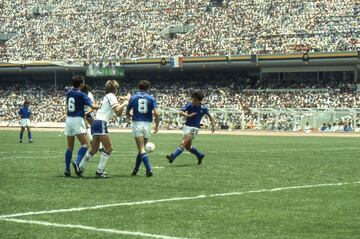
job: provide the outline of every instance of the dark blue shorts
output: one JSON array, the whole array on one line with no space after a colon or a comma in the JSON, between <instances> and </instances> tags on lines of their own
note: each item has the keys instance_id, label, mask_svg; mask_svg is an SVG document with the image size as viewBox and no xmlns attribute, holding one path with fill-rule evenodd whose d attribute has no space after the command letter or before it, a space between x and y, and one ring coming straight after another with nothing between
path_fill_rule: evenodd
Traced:
<instances>
[{"instance_id":1,"label":"dark blue shorts","mask_svg":"<svg viewBox=\"0 0 360 239\"><path fill-rule=\"evenodd\" d=\"M94 121L91 126L91 134L94 135L108 135L107 124L105 121L99 120L94 120Z\"/></svg>"}]
</instances>

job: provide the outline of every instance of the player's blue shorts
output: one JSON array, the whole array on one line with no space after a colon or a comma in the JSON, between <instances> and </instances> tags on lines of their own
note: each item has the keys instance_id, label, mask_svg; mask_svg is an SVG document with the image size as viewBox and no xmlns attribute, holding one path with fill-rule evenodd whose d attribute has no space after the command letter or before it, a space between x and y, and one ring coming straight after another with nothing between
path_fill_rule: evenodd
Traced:
<instances>
[{"instance_id":1,"label":"player's blue shorts","mask_svg":"<svg viewBox=\"0 0 360 239\"><path fill-rule=\"evenodd\" d=\"M91 134L94 135L108 135L107 125L106 121L100 120L94 120L94 121L91 126Z\"/></svg>"}]
</instances>

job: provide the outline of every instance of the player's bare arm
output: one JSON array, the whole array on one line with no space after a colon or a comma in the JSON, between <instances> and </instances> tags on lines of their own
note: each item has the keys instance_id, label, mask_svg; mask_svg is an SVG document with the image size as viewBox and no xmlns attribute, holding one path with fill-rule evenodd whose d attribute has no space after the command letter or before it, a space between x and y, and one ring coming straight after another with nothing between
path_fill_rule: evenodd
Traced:
<instances>
[{"instance_id":1,"label":"player's bare arm","mask_svg":"<svg viewBox=\"0 0 360 239\"><path fill-rule=\"evenodd\" d=\"M185 117L186 118L190 118L196 115L198 113L194 112L190 114L186 114L188 113L181 111L180 110L179 115Z\"/></svg>"},{"instance_id":2,"label":"player's bare arm","mask_svg":"<svg viewBox=\"0 0 360 239\"><path fill-rule=\"evenodd\" d=\"M209 118L211 122L211 129L212 133L214 133L216 125L216 123L215 118L211 115L209 115Z\"/></svg>"},{"instance_id":3,"label":"player's bare arm","mask_svg":"<svg viewBox=\"0 0 360 239\"><path fill-rule=\"evenodd\" d=\"M92 104L90 107L92 108L90 109L96 110L100 108L100 106L96 103Z\"/></svg>"},{"instance_id":4,"label":"player's bare arm","mask_svg":"<svg viewBox=\"0 0 360 239\"><path fill-rule=\"evenodd\" d=\"M131 96L130 94L125 95L127 96L122 96L118 98L119 104L117 104L117 105L113 107L114 112L117 116L121 116L123 112L125 107L128 105L129 101L129 100ZM116 91L115 91L112 93L116 93Z\"/></svg>"},{"instance_id":5,"label":"player's bare arm","mask_svg":"<svg viewBox=\"0 0 360 239\"><path fill-rule=\"evenodd\" d=\"M92 111L93 113L95 109L91 108L89 108L85 113L85 115L87 115L91 113Z\"/></svg>"},{"instance_id":6,"label":"player's bare arm","mask_svg":"<svg viewBox=\"0 0 360 239\"><path fill-rule=\"evenodd\" d=\"M131 93L129 93L125 96L120 96L118 99L119 102L128 101L129 101L131 97Z\"/></svg>"},{"instance_id":7,"label":"player's bare arm","mask_svg":"<svg viewBox=\"0 0 360 239\"><path fill-rule=\"evenodd\" d=\"M158 131L160 119L160 112L156 109L154 109L153 112L155 125L154 128L154 133L157 133Z\"/></svg>"},{"instance_id":8,"label":"player's bare arm","mask_svg":"<svg viewBox=\"0 0 360 239\"><path fill-rule=\"evenodd\" d=\"M129 102L128 100L124 100L121 104L114 107L114 111L117 116L121 116L125 107L127 106Z\"/></svg>"},{"instance_id":9,"label":"player's bare arm","mask_svg":"<svg viewBox=\"0 0 360 239\"><path fill-rule=\"evenodd\" d=\"M129 121L132 117L132 113L130 111L126 113L126 115Z\"/></svg>"}]
</instances>

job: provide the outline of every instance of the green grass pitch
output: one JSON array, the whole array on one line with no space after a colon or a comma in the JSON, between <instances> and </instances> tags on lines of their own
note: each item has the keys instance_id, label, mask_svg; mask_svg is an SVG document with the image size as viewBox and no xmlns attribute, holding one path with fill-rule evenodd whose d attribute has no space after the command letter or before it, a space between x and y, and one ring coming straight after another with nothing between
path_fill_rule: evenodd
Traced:
<instances>
[{"instance_id":1,"label":"green grass pitch","mask_svg":"<svg viewBox=\"0 0 360 239\"><path fill-rule=\"evenodd\" d=\"M193 154L184 153L170 165L164 156L174 150L181 140L181 134L155 134L150 140L156 144L156 149L150 156L154 174L152 178L145 177L143 165L137 177L129 176L135 161L136 147L130 133L111 133L115 150L109 160L107 170L112 178L96 180L94 176L99 157L92 159L83 178L64 178L63 173L64 167L65 137L56 132L33 132L35 144L18 144L18 131L1 131L0 144L0 238L7 238L130 238L287 238L360 238L360 151L359 138L320 137L285 137L213 135L199 135L193 144L207 155L199 167ZM66 209L60 212L4 217L11 214L54 210ZM126 203L130 204L94 209L87 208L99 205ZM80 211L69 211L70 208L86 208ZM340 185L317 186L315 185L345 183ZM143 202L153 200L152 204Z\"/></svg>"}]
</instances>

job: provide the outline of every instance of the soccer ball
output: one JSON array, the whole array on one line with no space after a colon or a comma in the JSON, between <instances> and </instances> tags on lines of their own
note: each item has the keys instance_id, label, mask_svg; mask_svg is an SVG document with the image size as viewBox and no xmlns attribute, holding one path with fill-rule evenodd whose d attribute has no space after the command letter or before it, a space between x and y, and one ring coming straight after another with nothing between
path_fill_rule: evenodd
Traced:
<instances>
[{"instance_id":1,"label":"soccer ball","mask_svg":"<svg viewBox=\"0 0 360 239\"><path fill-rule=\"evenodd\" d=\"M145 151L149 153L153 152L155 149L155 144L151 142L148 142L145 146Z\"/></svg>"}]
</instances>

